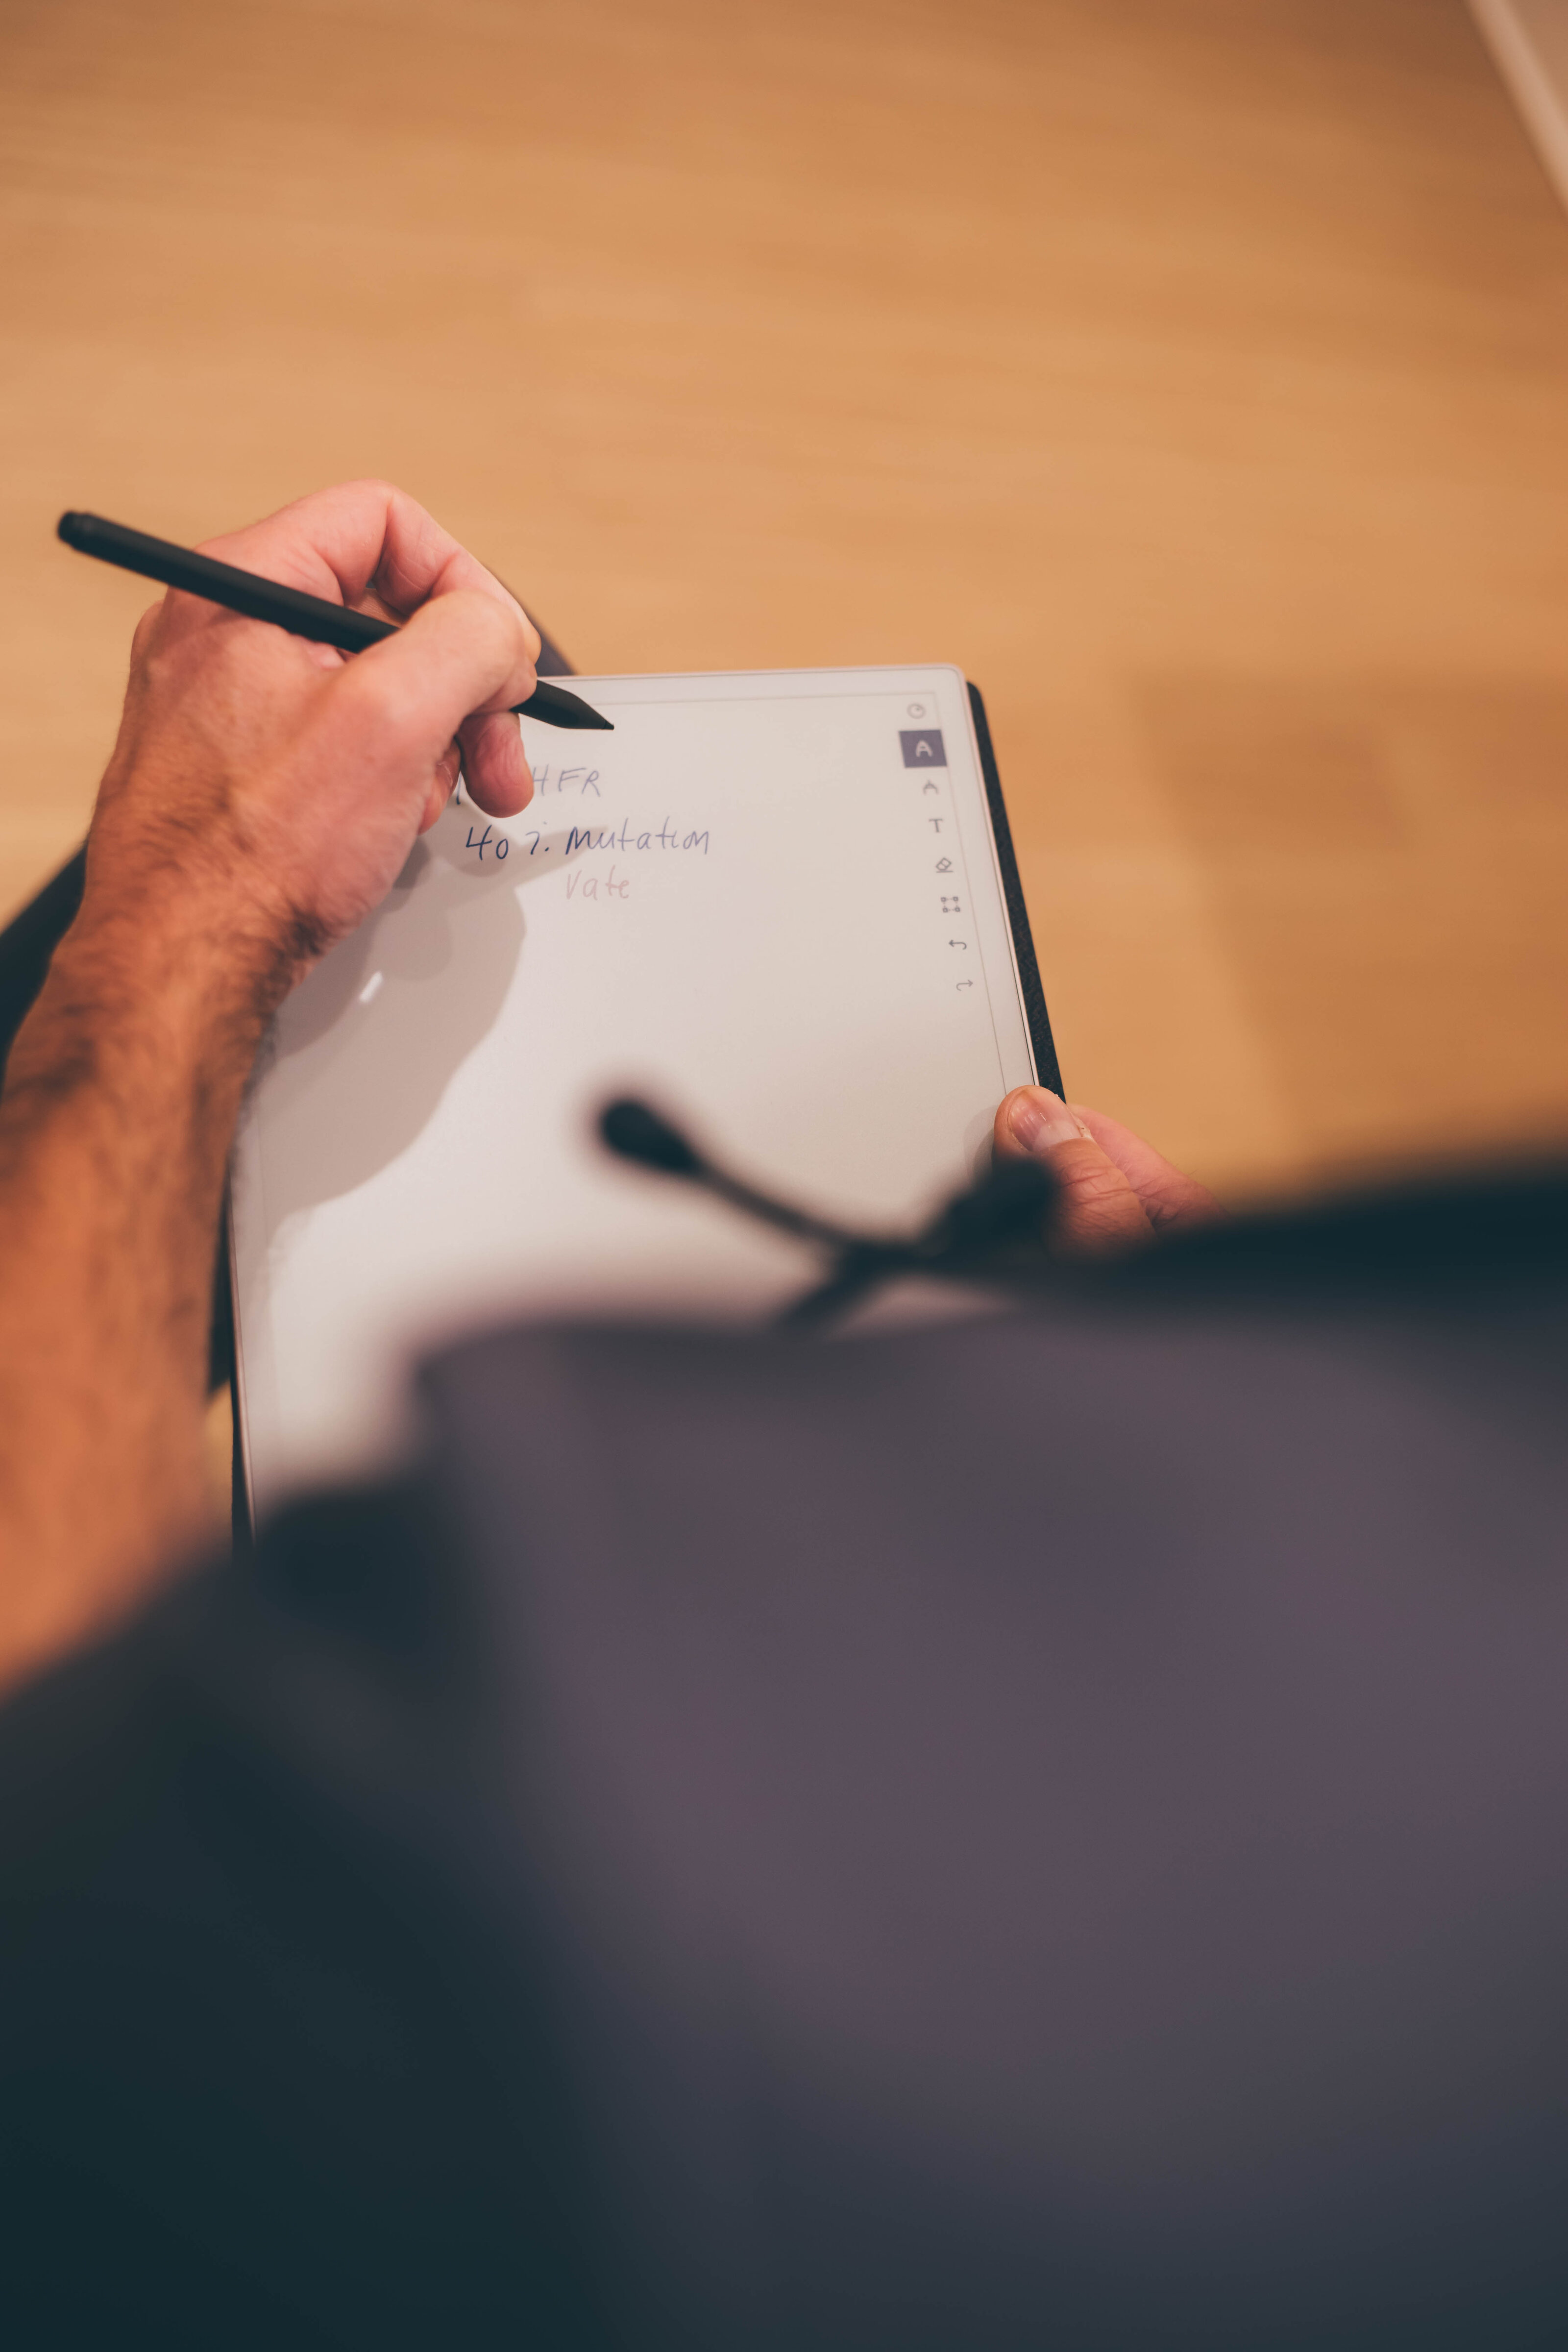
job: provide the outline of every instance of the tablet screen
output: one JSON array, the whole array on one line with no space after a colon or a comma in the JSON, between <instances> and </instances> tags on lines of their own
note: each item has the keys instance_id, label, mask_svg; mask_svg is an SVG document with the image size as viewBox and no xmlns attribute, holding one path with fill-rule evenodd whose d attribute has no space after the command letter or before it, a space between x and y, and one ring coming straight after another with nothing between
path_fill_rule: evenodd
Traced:
<instances>
[{"instance_id":1,"label":"tablet screen","mask_svg":"<svg viewBox=\"0 0 1568 2352\"><path fill-rule=\"evenodd\" d=\"M372 1468L398 1444L410 1357L459 1329L522 1313L759 1315L797 1293L817 1271L809 1252L681 1187L616 1162L595 1139L595 1112L616 1094L638 1093L669 1113L736 1171L849 1223L904 1228L974 1171L1002 1094L1036 1076L1024 984L966 687L956 668L932 667L574 679L616 731L576 735L522 721L537 795L521 817L488 819L460 789L377 911L312 972L280 1010L247 1101L233 1171L233 1241L242 1436L254 1505L264 1508L298 1484Z\"/></svg>"}]
</instances>

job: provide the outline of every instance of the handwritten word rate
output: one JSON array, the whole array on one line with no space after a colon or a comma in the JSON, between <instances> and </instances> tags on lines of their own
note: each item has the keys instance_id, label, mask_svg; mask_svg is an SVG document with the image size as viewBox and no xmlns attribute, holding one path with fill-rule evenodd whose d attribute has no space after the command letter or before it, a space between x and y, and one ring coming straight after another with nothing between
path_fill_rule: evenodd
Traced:
<instances>
[{"instance_id":1,"label":"handwritten word rate","mask_svg":"<svg viewBox=\"0 0 1568 2352\"><path fill-rule=\"evenodd\" d=\"M566 877L566 895L569 899L579 894L585 900L601 899L609 904L629 897L630 878L619 876L617 866L612 863L606 877L580 873L569 873Z\"/></svg>"}]
</instances>

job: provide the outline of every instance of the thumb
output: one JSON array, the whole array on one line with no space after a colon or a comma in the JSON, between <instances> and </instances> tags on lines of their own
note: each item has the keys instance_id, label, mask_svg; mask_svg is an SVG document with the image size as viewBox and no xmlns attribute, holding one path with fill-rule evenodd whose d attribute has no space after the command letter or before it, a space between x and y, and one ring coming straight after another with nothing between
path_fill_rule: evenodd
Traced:
<instances>
[{"instance_id":1,"label":"thumb","mask_svg":"<svg viewBox=\"0 0 1568 2352\"><path fill-rule=\"evenodd\" d=\"M998 1159L1033 1158L1048 1167L1059 1189L1050 1213L1050 1238L1058 1248L1073 1255L1091 1255L1122 1248L1149 1239L1152 1230L1130 1180L1069 1108L1052 1091L1037 1086L1016 1089L999 1106L994 1124L994 1145Z\"/></svg>"}]
</instances>

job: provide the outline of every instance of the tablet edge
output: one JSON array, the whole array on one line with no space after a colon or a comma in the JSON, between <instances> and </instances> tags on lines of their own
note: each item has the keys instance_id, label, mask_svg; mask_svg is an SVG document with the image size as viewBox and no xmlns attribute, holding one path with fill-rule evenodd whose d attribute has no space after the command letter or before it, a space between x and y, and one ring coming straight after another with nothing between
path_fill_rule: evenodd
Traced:
<instances>
[{"instance_id":1,"label":"tablet edge","mask_svg":"<svg viewBox=\"0 0 1568 2352\"><path fill-rule=\"evenodd\" d=\"M966 678L964 682L969 698L1009 926L1013 940L1026 1024L1038 1082L1066 1097L1002 788L981 689Z\"/></svg>"}]
</instances>

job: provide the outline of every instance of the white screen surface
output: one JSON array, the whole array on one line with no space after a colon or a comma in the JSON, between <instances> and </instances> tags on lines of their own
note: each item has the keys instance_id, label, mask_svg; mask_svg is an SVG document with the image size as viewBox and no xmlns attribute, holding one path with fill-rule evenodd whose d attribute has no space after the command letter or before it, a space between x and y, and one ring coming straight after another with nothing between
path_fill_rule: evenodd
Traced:
<instances>
[{"instance_id":1,"label":"white screen surface","mask_svg":"<svg viewBox=\"0 0 1568 2352\"><path fill-rule=\"evenodd\" d=\"M497 824L459 796L422 840L384 904L303 982L279 1012L241 1124L231 1189L242 1432L254 1507L264 1509L300 1484L374 1468L400 1443L410 1358L458 1329L520 1313L756 1315L802 1289L816 1269L810 1255L679 1184L616 1163L595 1139L595 1114L615 1094L642 1093L741 1174L826 1213L882 1228L908 1225L972 1172L1002 1093L1036 1075L965 686L956 668L919 668L574 679L616 731L575 734L522 721L537 795L523 815Z\"/></svg>"}]
</instances>

